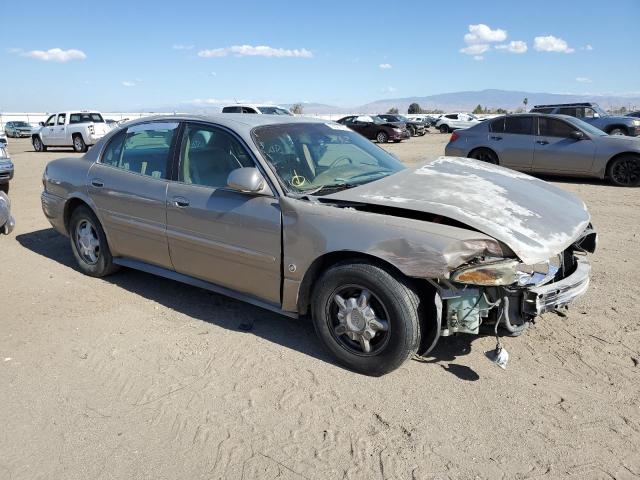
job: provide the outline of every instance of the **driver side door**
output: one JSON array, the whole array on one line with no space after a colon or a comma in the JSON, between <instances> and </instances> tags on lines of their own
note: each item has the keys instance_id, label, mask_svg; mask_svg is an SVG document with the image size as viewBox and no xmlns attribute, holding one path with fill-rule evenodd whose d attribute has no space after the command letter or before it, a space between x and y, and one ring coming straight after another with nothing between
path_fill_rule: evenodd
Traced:
<instances>
[{"instance_id":1,"label":"driver side door","mask_svg":"<svg viewBox=\"0 0 640 480\"><path fill-rule=\"evenodd\" d=\"M583 140L577 140L571 137L571 133L577 130L576 127L558 118L541 116L537 118L537 124L534 148L533 171L537 172L558 173L586 173L591 171L596 148L594 143L586 133Z\"/></svg>"},{"instance_id":2,"label":"driver side door","mask_svg":"<svg viewBox=\"0 0 640 480\"><path fill-rule=\"evenodd\" d=\"M40 129L40 136L44 145L47 146L56 146L55 140L54 131L56 120L57 115L53 114L46 121L44 126Z\"/></svg>"},{"instance_id":3,"label":"driver side door","mask_svg":"<svg viewBox=\"0 0 640 480\"><path fill-rule=\"evenodd\" d=\"M228 130L208 124L186 123L183 134L175 181L169 183L167 191L167 231L170 255L174 268L177 272L243 293L279 306L281 275L281 214L278 199L273 195L243 193L226 187L228 175L235 169L256 166L254 159L242 142Z\"/></svg>"}]
</instances>

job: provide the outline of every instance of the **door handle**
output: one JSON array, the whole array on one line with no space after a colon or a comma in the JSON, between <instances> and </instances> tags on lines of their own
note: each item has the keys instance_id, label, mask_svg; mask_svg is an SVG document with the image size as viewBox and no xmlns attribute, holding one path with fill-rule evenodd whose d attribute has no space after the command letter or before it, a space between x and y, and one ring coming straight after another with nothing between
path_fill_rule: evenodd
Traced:
<instances>
[{"instance_id":1,"label":"door handle","mask_svg":"<svg viewBox=\"0 0 640 480\"><path fill-rule=\"evenodd\" d=\"M95 187L100 188L104 186L104 184L102 180L100 179L92 179L91 181L91 185Z\"/></svg>"},{"instance_id":2,"label":"door handle","mask_svg":"<svg viewBox=\"0 0 640 480\"><path fill-rule=\"evenodd\" d=\"M549 143L548 141L542 140L537 140L536 143L542 145L548 145Z\"/></svg>"},{"instance_id":3,"label":"door handle","mask_svg":"<svg viewBox=\"0 0 640 480\"><path fill-rule=\"evenodd\" d=\"M501 138L503 137L498 136L491 136L490 139L498 141L503 139Z\"/></svg>"},{"instance_id":4,"label":"door handle","mask_svg":"<svg viewBox=\"0 0 640 480\"><path fill-rule=\"evenodd\" d=\"M172 200L173 204L177 207L182 208L188 207L190 204L189 200L183 197L174 197Z\"/></svg>"}]
</instances>

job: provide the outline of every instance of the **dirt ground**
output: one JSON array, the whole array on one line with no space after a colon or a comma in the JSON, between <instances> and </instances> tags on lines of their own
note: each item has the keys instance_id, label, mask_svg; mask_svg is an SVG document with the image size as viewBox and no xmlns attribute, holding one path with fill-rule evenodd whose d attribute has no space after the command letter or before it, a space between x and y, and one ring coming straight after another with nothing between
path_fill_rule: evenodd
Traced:
<instances>
[{"instance_id":1,"label":"dirt ground","mask_svg":"<svg viewBox=\"0 0 640 480\"><path fill-rule=\"evenodd\" d=\"M71 152L34 153L28 141L9 139L9 148L17 169L10 193L18 226L11 236L0 236L0 479L298 479L522 479L526 478L623 479L640 477L640 333L638 305L640 298L640 190L616 188L600 181L550 180L585 199L601 237L598 251L593 256L592 286L586 297L574 305L565 319L549 313L523 336L504 340L512 359L505 371L486 360L485 352L494 348L495 338L464 336L444 339L427 362L409 361L401 369L381 378L370 378L342 369L321 349L310 324L292 320L215 294L127 269L105 279L92 279L77 272L68 242L51 229L40 208L41 176L46 162ZM448 135L432 134L387 147L408 163L442 154ZM248 332L238 328L242 323L254 325Z\"/></svg>"}]
</instances>

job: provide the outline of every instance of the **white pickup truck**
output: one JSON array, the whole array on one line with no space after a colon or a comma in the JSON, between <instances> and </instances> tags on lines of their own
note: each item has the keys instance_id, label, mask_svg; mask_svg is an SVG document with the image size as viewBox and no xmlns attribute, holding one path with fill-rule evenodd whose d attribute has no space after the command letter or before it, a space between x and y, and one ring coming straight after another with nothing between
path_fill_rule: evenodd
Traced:
<instances>
[{"instance_id":1,"label":"white pickup truck","mask_svg":"<svg viewBox=\"0 0 640 480\"><path fill-rule=\"evenodd\" d=\"M94 144L111 129L105 122L101 114L93 111L69 111L53 114L44 122L40 122L40 128L32 133L32 142L35 150L39 152L46 151L48 147L72 147L77 152L86 152L88 147Z\"/></svg>"}]
</instances>

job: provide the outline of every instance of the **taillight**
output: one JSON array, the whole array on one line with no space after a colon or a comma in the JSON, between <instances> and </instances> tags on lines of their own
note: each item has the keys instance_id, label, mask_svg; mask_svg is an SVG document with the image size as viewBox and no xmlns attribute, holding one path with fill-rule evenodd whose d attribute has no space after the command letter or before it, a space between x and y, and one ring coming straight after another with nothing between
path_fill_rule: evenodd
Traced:
<instances>
[{"instance_id":1,"label":"taillight","mask_svg":"<svg viewBox=\"0 0 640 480\"><path fill-rule=\"evenodd\" d=\"M458 133L454 131L451 136L450 141L451 142L452 142L456 141L459 137Z\"/></svg>"}]
</instances>

